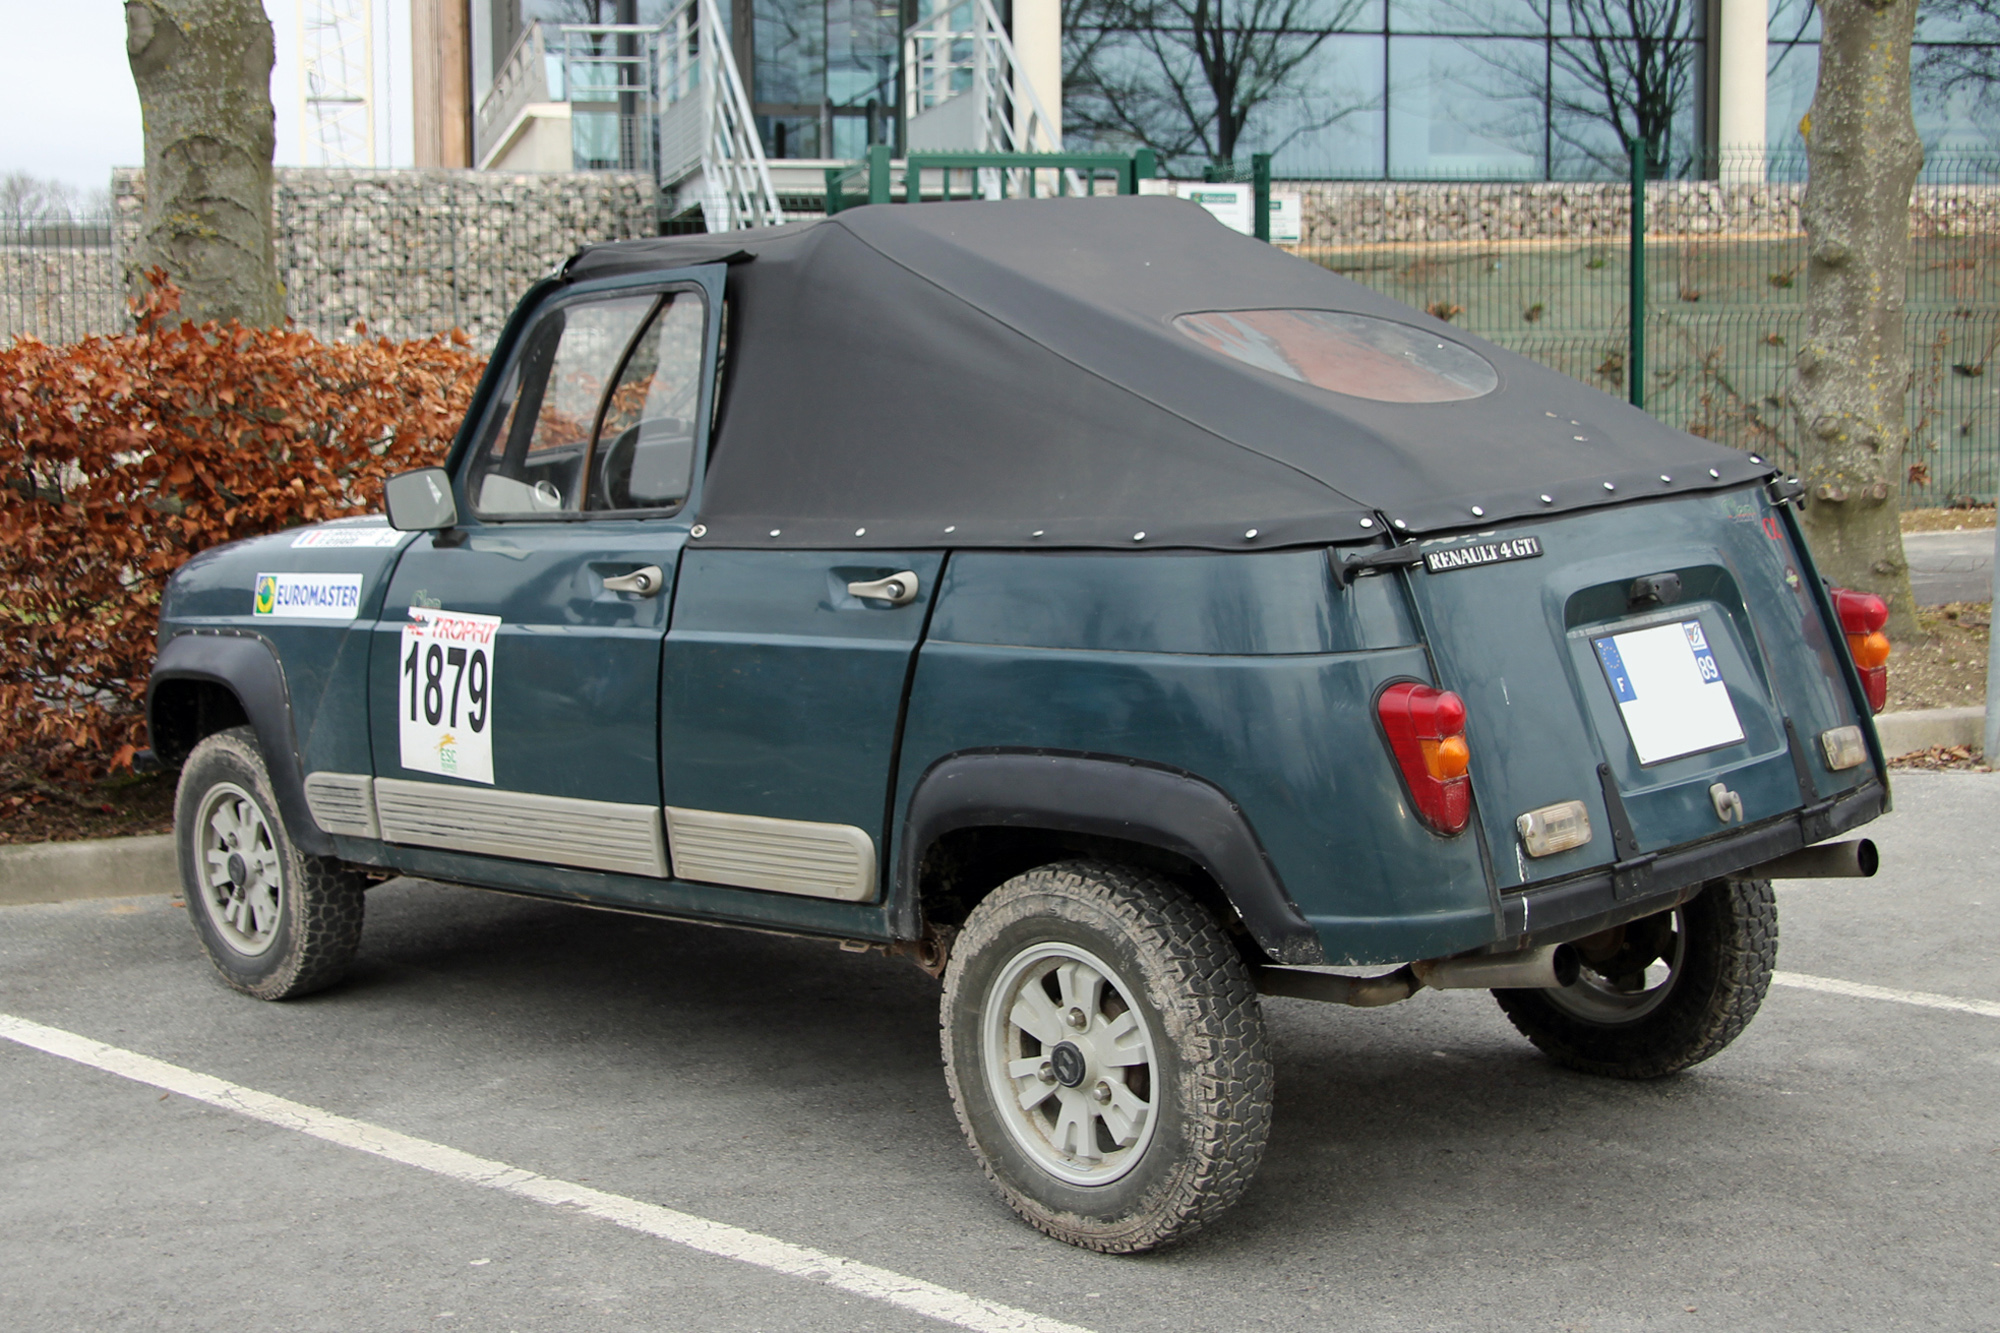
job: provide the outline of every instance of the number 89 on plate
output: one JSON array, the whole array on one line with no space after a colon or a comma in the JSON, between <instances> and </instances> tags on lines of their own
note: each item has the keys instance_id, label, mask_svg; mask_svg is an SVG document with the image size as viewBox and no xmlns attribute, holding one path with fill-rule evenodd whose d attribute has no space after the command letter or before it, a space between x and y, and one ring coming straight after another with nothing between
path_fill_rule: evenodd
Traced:
<instances>
[{"instance_id":1,"label":"number 89 on plate","mask_svg":"<svg viewBox=\"0 0 2000 1333\"><path fill-rule=\"evenodd\" d=\"M494 660L500 617L411 607L411 621L402 628L399 661L398 711L401 766L405 769L492 785L493 779L491 738L493 722Z\"/></svg>"}]
</instances>

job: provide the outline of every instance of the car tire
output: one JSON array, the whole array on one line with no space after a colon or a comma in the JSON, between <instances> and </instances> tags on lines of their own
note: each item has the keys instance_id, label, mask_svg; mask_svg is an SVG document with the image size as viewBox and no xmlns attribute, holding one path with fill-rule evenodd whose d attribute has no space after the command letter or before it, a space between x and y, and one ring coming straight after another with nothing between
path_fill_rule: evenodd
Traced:
<instances>
[{"instance_id":1,"label":"car tire","mask_svg":"<svg viewBox=\"0 0 2000 1333\"><path fill-rule=\"evenodd\" d=\"M1676 1073L1721 1052L1748 1026L1764 999L1775 964L1778 934L1775 898L1770 881L1714 881L1681 907L1575 942L1584 967L1576 983L1560 990L1496 990L1492 994L1515 1027L1554 1062L1585 1073L1629 1079L1653 1079Z\"/></svg>"},{"instance_id":2,"label":"car tire","mask_svg":"<svg viewBox=\"0 0 2000 1333\"><path fill-rule=\"evenodd\" d=\"M961 1128L989 1178L1020 1217L1056 1239L1104 1253L1139 1253L1184 1239L1229 1209L1253 1178L1268 1139L1273 1079L1262 1018L1249 968L1213 917L1171 881L1142 869L1078 860L1045 866L1011 878L977 906L954 941L944 980L941 1021L945 1074Z\"/></svg>"},{"instance_id":3,"label":"car tire","mask_svg":"<svg viewBox=\"0 0 2000 1333\"><path fill-rule=\"evenodd\" d=\"M234 989L265 1000L289 999L322 989L340 980L356 951L363 927L366 882L362 874L336 859L301 853L287 835L261 751L252 728L238 727L208 736L194 748L182 769L175 802L175 836L185 904L201 944L221 978Z\"/></svg>"}]
</instances>

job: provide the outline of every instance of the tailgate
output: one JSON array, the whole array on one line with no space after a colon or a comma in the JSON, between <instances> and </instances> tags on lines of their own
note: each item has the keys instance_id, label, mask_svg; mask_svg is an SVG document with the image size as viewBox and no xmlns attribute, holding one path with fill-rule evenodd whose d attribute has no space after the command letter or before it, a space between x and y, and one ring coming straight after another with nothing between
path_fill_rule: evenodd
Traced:
<instances>
[{"instance_id":1,"label":"tailgate","mask_svg":"<svg viewBox=\"0 0 2000 1333\"><path fill-rule=\"evenodd\" d=\"M1838 772L1829 769L1819 736L1830 728L1867 723L1850 686L1844 644L1829 631L1809 582L1817 576L1794 549L1789 526L1759 488L1621 507L1422 544L1427 553L1502 542L1511 554L1539 547L1540 555L1491 563L1449 557L1406 575L1441 684L1465 698L1476 821L1487 843L1497 887L1503 890L1694 842L1800 810L1875 779L1879 760ZM1515 832L1518 815L1564 801L1583 801L1591 819L1592 841L1572 850L1531 860ZM1634 594L1635 582L1653 577L1679 593L1656 602Z\"/></svg>"}]
</instances>

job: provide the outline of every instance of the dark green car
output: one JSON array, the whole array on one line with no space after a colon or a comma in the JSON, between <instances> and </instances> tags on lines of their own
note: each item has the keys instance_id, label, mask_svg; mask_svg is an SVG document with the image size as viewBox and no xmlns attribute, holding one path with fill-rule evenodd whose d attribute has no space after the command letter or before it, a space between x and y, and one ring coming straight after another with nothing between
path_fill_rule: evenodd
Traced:
<instances>
[{"instance_id":1,"label":"dark green car","mask_svg":"<svg viewBox=\"0 0 2000 1333\"><path fill-rule=\"evenodd\" d=\"M529 292L503 334L446 465L393 479L383 518L338 521L202 553L169 586L149 704L154 749L181 770L177 826L190 917L225 980L269 1000L332 984L358 947L366 885L396 873L619 909L807 934L904 955L941 978L946 1076L971 1147L1015 1209L1048 1234L1103 1251L1141 1251L1189 1234L1238 1198L1265 1149L1273 1088L1259 993L1374 1006L1432 987L1489 989L1527 1038L1569 1067L1622 1078L1670 1075L1723 1049L1756 1012L1775 960L1774 875L1870 873L1866 841L1811 847L1886 810L1887 777L1869 716L1882 688L1881 603L1822 585L1777 476L1764 462L1682 434L1552 371L1220 226L1179 200L1135 198L871 207L768 231L593 246Z\"/></svg>"}]
</instances>

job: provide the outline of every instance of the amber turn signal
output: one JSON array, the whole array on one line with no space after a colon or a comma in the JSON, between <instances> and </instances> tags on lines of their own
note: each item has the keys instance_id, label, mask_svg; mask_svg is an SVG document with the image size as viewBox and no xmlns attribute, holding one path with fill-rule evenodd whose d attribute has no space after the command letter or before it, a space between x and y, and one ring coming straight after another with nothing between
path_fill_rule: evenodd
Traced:
<instances>
[{"instance_id":1,"label":"amber turn signal","mask_svg":"<svg viewBox=\"0 0 2000 1333\"><path fill-rule=\"evenodd\" d=\"M1461 734L1440 739L1420 741L1426 769L1435 780L1447 781L1464 776L1469 770L1470 748Z\"/></svg>"},{"instance_id":2,"label":"amber turn signal","mask_svg":"<svg viewBox=\"0 0 2000 1333\"><path fill-rule=\"evenodd\" d=\"M1891 644L1886 635L1879 630L1863 634L1848 634L1847 640L1851 655L1857 668L1864 671L1883 666L1891 655Z\"/></svg>"}]
</instances>

